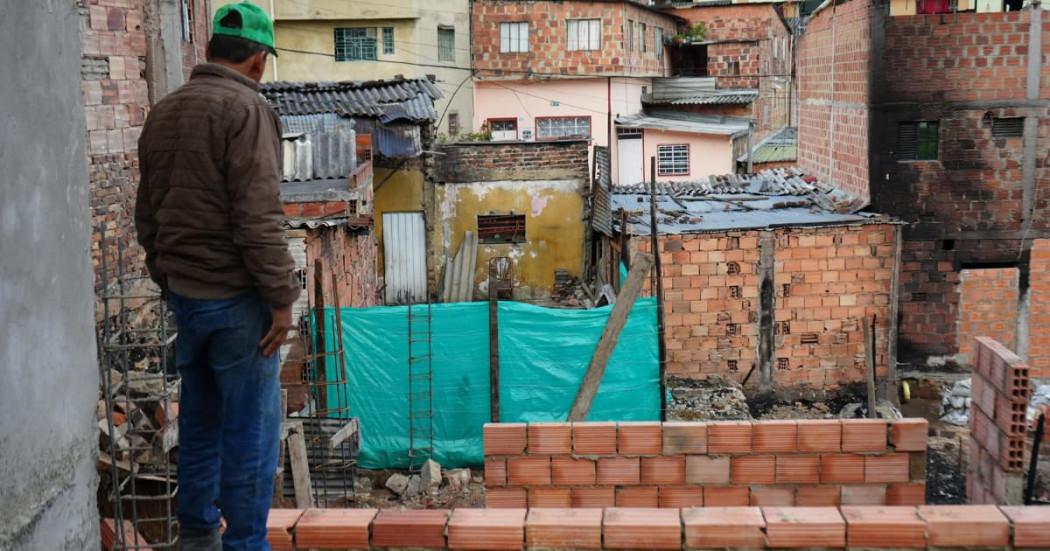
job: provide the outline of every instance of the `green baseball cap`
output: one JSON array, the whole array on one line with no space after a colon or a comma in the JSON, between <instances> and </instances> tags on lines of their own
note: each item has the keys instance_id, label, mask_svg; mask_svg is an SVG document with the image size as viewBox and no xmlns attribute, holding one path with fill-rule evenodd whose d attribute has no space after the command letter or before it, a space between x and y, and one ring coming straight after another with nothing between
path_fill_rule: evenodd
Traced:
<instances>
[{"instance_id":1,"label":"green baseball cap","mask_svg":"<svg viewBox=\"0 0 1050 551\"><path fill-rule=\"evenodd\" d=\"M277 55L274 43L274 27L272 21L265 11L247 0L237 3L231 3L219 7L214 16L212 30L214 35L230 36L257 43L263 46L273 55Z\"/></svg>"}]
</instances>

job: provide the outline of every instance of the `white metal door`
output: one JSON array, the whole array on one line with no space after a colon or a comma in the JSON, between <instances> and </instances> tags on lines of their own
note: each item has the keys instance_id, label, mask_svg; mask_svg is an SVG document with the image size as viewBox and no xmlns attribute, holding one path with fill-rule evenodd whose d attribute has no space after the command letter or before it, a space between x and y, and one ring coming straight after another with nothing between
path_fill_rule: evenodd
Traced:
<instances>
[{"instance_id":1,"label":"white metal door","mask_svg":"<svg viewBox=\"0 0 1050 551\"><path fill-rule=\"evenodd\" d=\"M633 185L644 181L643 162L643 141L640 134L626 133L621 132L618 136L617 159L618 177L615 183L619 185Z\"/></svg>"},{"instance_id":2,"label":"white metal door","mask_svg":"<svg viewBox=\"0 0 1050 551\"><path fill-rule=\"evenodd\" d=\"M387 304L404 304L425 302L427 283L425 236L423 212L396 212L383 214L383 234L385 289L385 300Z\"/></svg>"}]
</instances>

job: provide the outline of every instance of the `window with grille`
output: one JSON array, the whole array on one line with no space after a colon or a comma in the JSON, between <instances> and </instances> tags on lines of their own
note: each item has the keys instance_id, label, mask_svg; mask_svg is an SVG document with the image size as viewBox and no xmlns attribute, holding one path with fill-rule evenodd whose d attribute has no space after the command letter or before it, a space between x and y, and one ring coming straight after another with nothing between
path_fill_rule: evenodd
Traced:
<instances>
[{"instance_id":1,"label":"window with grille","mask_svg":"<svg viewBox=\"0 0 1050 551\"><path fill-rule=\"evenodd\" d=\"M542 139L566 138L571 137L590 137L590 117L549 117L549 118L536 118L537 132L537 138Z\"/></svg>"},{"instance_id":2,"label":"window with grille","mask_svg":"<svg viewBox=\"0 0 1050 551\"><path fill-rule=\"evenodd\" d=\"M992 122L992 138L999 138L1022 137L1023 133L1024 117L1011 117L1009 118L995 118Z\"/></svg>"},{"instance_id":3,"label":"window with grille","mask_svg":"<svg viewBox=\"0 0 1050 551\"><path fill-rule=\"evenodd\" d=\"M500 51L503 53L520 53L529 51L528 42L529 27L527 22L500 23Z\"/></svg>"},{"instance_id":4,"label":"window with grille","mask_svg":"<svg viewBox=\"0 0 1050 551\"><path fill-rule=\"evenodd\" d=\"M513 141L518 139L517 119L489 119L488 123L492 141Z\"/></svg>"},{"instance_id":5,"label":"window with grille","mask_svg":"<svg viewBox=\"0 0 1050 551\"><path fill-rule=\"evenodd\" d=\"M657 167L658 175L663 176L686 175L689 173L689 146L685 144L679 144L675 145L658 145L657 150Z\"/></svg>"},{"instance_id":6,"label":"window with grille","mask_svg":"<svg viewBox=\"0 0 1050 551\"><path fill-rule=\"evenodd\" d=\"M384 27L382 30L382 35L383 55L390 55L395 53L394 40L394 27Z\"/></svg>"},{"instance_id":7,"label":"window with grille","mask_svg":"<svg viewBox=\"0 0 1050 551\"><path fill-rule=\"evenodd\" d=\"M193 42L193 22L194 18L192 1L188 0L182 0L181 5L181 19L183 40L187 42Z\"/></svg>"},{"instance_id":8,"label":"window with grille","mask_svg":"<svg viewBox=\"0 0 1050 551\"><path fill-rule=\"evenodd\" d=\"M624 30L625 34L625 50L629 52L633 47L633 33L635 24L633 20L628 20Z\"/></svg>"},{"instance_id":9,"label":"window with grille","mask_svg":"<svg viewBox=\"0 0 1050 551\"><path fill-rule=\"evenodd\" d=\"M493 244L520 243L527 242L525 216L513 213L504 215L478 215L477 220L479 242Z\"/></svg>"},{"instance_id":10,"label":"window with grille","mask_svg":"<svg viewBox=\"0 0 1050 551\"><path fill-rule=\"evenodd\" d=\"M377 47L376 34L376 28L335 28L335 58L337 62L344 61L375 60Z\"/></svg>"},{"instance_id":11,"label":"window with grille","mask_svg":"<svg viewBox=\"0 0 1050 551\"><path fill-rule=\"evenodd\" d=\"M578 19L578 20L567 20L567 49L570 51L581 51L600 50L601 46L601 23L600 19Z\"/></svg>"},{"instance_id":12,"label":"window with grille","mask_svg":"<svg viewBox=\"0 0 1050 551\"><path fill-rule=\"evenodd\" d=\"M911 121L898 123L898 160L936 160L938 156L938 137L939 123L934 121Z\"/></svg>"},{"instance_id":13,"label":"window with grille","mask_svg":"<svg viewBox=\"0 0 1050 551\"><path fill-rule=\"evenodd\" d=\"M647 52L647 41L648 29L647 24L641 23L640 27L639 40L639 48L642 53Z\"/></svg>"},{"instance_id":14,"label":"window with grille","mask_svg":"<svg viewBox=\"0 0 1050 551\"><path fill-rule=\"evenodd\" d=\"M656 55L658 59L662 60L664 52L663 37L663 28L654 28L654 47L656 51Z\"/></svg>"},{"instance_id":15,"label":"window with grille","mask_svg":"<svg viewBox=\"0 0 1050 551\"><path fill-rule=\"evenodd\" d=\"M438 57L439 61L451 62L455 62L455 32L453 27L438 27Z\"/></svg>"},{"instance_id":16,"label":"window with grille","mask_svg":"<svg viewBox=\"0 0 1050 551\"><path fill-rule=\"evenodd\" d=\"M449 135L453 137L458 135L460 132L460 124L458 112L453 111L448 114L448 131Z\"/></svg>"}]
</instances>

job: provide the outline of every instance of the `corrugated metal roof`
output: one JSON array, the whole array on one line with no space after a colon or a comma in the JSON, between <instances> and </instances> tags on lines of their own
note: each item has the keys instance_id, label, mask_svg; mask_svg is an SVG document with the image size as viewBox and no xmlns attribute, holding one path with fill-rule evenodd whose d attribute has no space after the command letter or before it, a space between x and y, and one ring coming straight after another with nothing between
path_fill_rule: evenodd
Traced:
<instances>
[{"instance_id":1,"label":"corrugated metal roof","mask_svg":"<svg viewBox=\"0 0 1050 551\"><path fill-rule=\"evenodd\" d=\"M692 113L672 111L650 111L646 113L622 116L616 119L616 126L631 128L646 128L693 133L727 135L734 137L748 134L749 123L746 119L701 115Z\"/></svg>"},{"instance_id":2,"label":"corrugated metal roof","mask_svg":"<svg viewBox=\"0 0 1050 551\"><path fill-rule=\"evenodd\" d=\"M438 116L432 102L442 96L440 90L426 78L413 79L340 82L277 82L261 84L260 91L281 115L310 115L328 113L342 116L376 118L385 123L397 120L410 120L414 122L435 121Z\"/></svg>"},{"instance_id":3,"label":"corrugated metal roof","mask_svg":"<svg viewBox=\"0 0 1050 551\"><path fill-rule=\"evenodd\" d=\"M653 92L642 96L643 103L654 105L706 105L751 104L758 96L758 91L751 89L717 89L715 77L674 77L653 79Z\"/></svg>"},{"instance_id":4,"label":"corrugated metal roof","mask_svg":"<svg viewBox=\"0 0 1050 551\"><path fill-rule=\"evenodd\" d=\"M772 169L752 175L736 175L714 176L698 181L657 183L657 204L659 233L674 234L697 233L730 229L750 229L780 226L834 224L883 219L877 215L855 213L864 205L864 201L820 182L796 169ZM649 219L650 196L646 185L613 187L612 210L624 209L628 214L627 233L634 235L648 235L651 231ZM622 231L618 217L613 217L613 224Z\"/></svg>"},{"instance_id":5,"label":"corrugated metal roof","mask_svg":"<svg viewBox=\"0 0 1050 551\"><path fill-rule=\"evenodd\" d=\"M316 179L347 177L357 166L354 120L332 114L319 114L317 115L297 115L281 117L285 133L283 142L284 150L284 160L283 181L306 181Z\"/></svg>"},{"instance_id":6,"label":"corrugated metal roof","mask_svg":"<svg viewBox=\"0 0 1050 551\"><path fill-rule=\"evenodd\" d=\"M754 146L752 153L752 163L790 162L797 160L797 131L795 127L785 127L764 139ZM737 159L741 162L747 162L746 154Z\"/></svg>"}]
</instances>

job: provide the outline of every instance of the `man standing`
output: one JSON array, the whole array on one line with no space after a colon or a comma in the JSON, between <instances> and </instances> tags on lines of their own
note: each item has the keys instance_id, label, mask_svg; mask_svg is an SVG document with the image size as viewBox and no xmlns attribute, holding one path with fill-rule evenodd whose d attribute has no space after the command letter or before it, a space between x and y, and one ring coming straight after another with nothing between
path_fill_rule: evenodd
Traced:
<instances>
[{"instance_id":1,"label":"man standing","mask_svg":"<svg viewBox=\"0 0 1050 551\"><path fill-rule=\"evenodd\" d=\"M148 116L139 143L141 177L136 206L136 225L151 277L164 289L175 315L178 332L175 355L181 377L178 515L181 550L218 550L220 517L228 523L220 546L224 551L267 551L266 522L272 495L281 417L278 350L291 326L291 306L300 291L293 278L294 263L287 249L279 191L281 169L280 120L258 92L268 53L275 53L272 21L260 8L248 2L224 5L216 12L205 64L195 67L188 83L159 102Z\"/></svg>"}]
</instances>

